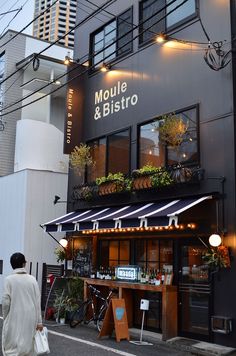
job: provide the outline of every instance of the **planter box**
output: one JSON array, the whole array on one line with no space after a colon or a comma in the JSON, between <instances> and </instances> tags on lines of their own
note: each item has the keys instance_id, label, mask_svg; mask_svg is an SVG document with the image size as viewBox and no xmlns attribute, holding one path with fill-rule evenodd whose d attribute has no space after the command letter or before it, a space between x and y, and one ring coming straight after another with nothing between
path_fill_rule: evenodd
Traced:
<instances>
[{"instance_id":1,"label":"planter box","mask_svg":"<svg viewBox=\"0 0 236 356\"><path fill-rule=\"evenodd\" d=\"M117 181L113 181L111 182L105 182L99 185L98 193L100 196L117 193L122 191L124 188L124 184L121 183Z\"/></svg>"},{"instance_id":2,"label":"planter box","mask_svg":"<svg viewBox=\"0 0 236 356\"><path fill-rule=\"evenodd\" d=\"M149 176L139 176L141 177L136 177L132 179L132 189L134 190L138 190L143 189L152 188L152 184L151 177Z\"/></svg>"}]
</instances>

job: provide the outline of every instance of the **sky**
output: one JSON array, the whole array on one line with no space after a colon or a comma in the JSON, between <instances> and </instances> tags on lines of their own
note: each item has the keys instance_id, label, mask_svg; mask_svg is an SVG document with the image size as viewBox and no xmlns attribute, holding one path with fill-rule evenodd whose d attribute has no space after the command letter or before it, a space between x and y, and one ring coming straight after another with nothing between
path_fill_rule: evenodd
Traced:
<instances>
[{"instance_id":1,"label":"sky","mask_svg":"<svg viewBox=\"0 0 236 356\"><path fill-rule=\"evenodd\" d=\"M34 12L34 0L0 0L0 36L1 36L9 29L20 31L28 24L33 20ZM18 14L17 11L4 15L1 15L3 13L21 8L22 6L22 10ZM32 35L32 25L23 32ZM17 14L17 16L14 19L12 18Z\"/></svg>"}]
</instances>

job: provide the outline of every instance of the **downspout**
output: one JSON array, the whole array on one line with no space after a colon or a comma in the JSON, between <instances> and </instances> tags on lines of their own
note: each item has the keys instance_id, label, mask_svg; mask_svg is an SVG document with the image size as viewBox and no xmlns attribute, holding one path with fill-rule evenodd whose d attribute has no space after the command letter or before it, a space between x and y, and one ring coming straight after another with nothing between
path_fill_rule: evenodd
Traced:
<instances>
[{"instance_id":1,"label":"downspout","mask_svg":"<svg viewBox=\"0 0 236 356\"><path fill-rule=\"evenodd\" d=\"M233 97L233 108L234 128L234 186L236 190L236 154L235 150L236 136L236 112L235 107L236 109L236 0L230 0L230 14L231 28L232 58L232 77ZM236 193L235 196L235 200L234 204L235 204L235 208L234 210L236 211L236 206L235 201L236 203Z\"/></svg>"}]
</instances>

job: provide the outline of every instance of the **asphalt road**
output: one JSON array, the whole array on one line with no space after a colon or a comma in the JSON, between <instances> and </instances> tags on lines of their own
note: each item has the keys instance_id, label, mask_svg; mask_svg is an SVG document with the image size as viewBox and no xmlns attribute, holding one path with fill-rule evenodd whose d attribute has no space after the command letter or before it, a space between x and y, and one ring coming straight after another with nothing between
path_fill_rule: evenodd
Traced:
<instances>
[{"instance_id":1,"label":"asphalt road","mask_svg":"<svg viewBox=\"0 0 236 356\"><path fill-rule=\"evenodd\" d=\"M133 344L126 340L116 342L115 337L98 339L98 334L96 329L92 326L80 325L74 329L72 329L67 325L59 325L55 323L48 323L47 325L49 333L49 341L51 353L49 354L52 356L76 356L80 355L93 356L106 356L110 355L137 356L146 354L152 356L187 356L192 355L189 353L175 350L163 342L154 339L145 340L145 335L142 340L153 342L153 345L138 346ZM2 319L0 319L0 329L2 329ZM131 336L131 340L135 340L135 338ZM136 340L140 339L137 335ZM0 356L2 356L2 354L0 350Z\"/></svg>"}]
</instances>

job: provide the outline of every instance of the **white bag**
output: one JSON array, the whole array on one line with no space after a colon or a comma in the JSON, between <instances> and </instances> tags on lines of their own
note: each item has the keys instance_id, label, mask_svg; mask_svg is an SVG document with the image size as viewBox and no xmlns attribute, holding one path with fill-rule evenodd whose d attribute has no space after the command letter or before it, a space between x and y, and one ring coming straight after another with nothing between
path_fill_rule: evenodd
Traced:
<instances>
[{"instance_id":1,"label":"white bag","mask_svg":"<svg viewBox=\"0 0 236 356\"><path fill-rule=\"evenodd\" d=\"M46 326L45 328L44 326L42 331L37 330L34 339L34 349L37 355L39 355L47 353L47 354L50 353L50 352L47 335L48 334Z\"/></svg>"}]
</instances>

